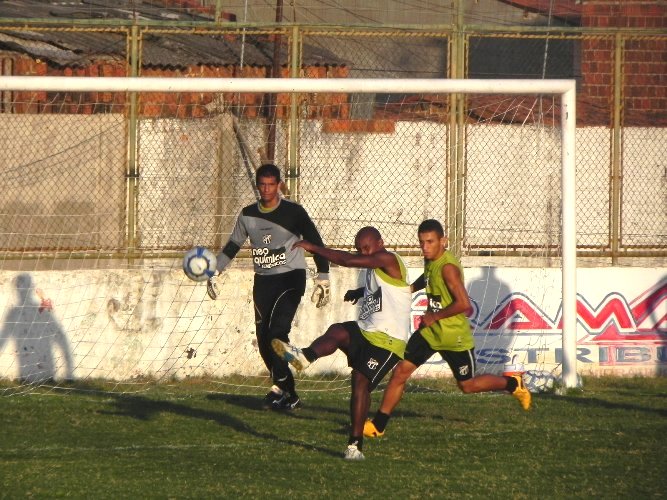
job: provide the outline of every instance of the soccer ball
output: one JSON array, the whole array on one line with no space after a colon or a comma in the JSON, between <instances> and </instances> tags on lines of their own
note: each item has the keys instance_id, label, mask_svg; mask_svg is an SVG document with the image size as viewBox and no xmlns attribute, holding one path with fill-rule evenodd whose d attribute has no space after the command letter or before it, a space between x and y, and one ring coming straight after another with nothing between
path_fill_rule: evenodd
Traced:
<instances>
[{"instance_id":1,"label":"soccer ball","mask_svg":"<svg viewBox=\"0 0 667 500\"><path fill-rule=\"evenodd\" d=\"M529 370L524 373L523 377L524 383L531 393L544 393L553 391L555 386L556 378L551 372L542 370Z\"/></svg>"},{"instance_id":2,"label":"soccer ball","mask_svg":"<svg viewBox=\"0 0 667 500\"><path fill-rule=\"evenodd\" d=\"M191 280L199 282L207 280L215 274L216 270L217 260L215 254L205 247L197 246L188 251L184 256L183 263L183 269L187 277Z\"/></svg>"}]
</instances>

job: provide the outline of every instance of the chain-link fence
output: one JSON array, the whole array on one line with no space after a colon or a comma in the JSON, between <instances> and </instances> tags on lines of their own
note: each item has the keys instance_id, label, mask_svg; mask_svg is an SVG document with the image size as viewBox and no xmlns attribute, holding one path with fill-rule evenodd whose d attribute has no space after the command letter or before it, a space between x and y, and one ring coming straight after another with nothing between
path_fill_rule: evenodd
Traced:
<instances>
[{"instance_id":1,"label":"chain-link fence","mask_svg":"<svg viewBox=\"0 0 667 500\"><path fill-rule=\"evenodd\" d=\"M459 254L557 255L560 238L560 119L558 102L551 96L517 95L420 95L408 89L398 94L262 94L59 92L45 91L4 91L1 98L0 137L3 146L0 215L1 248L6 260L39 256L71 257L75 253L122 257L171 255L195 244L222 246L241 207L254 200L254 168L270 160L284 168L287 196L307 206L328 245L349 248L360 225L377 225L391 247L416 251L415 228L426 217L445 221ZM143 27L110 30L14 27L1 28L3 75L240 77L383 78L566 78L578 81L577 180L578 247L581 255L667 256L667 179L664 149L667 131L660 97L665 89L665 74L648 74L633 53L659 53L667 38L578 33L570 35L478 32L291 28L259 30L183 30Z\"/></svg>"}]
</instances>

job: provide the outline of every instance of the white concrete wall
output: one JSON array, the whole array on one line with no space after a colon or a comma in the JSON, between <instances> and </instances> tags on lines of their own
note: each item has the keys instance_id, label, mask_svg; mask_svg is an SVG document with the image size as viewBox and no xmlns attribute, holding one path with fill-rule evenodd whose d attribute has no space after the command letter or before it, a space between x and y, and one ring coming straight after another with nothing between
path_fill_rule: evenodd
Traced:
<instances>
[{"instance_id":1,"label":"white concrete wall","mask_svg":"<svg viewBox=\"0 0 667 500\"><path fill-rule=\"evenodd\" d=\"M193 376L260 375L266 374L256 348L251 291L252 271L237 265L225 274L222 297L214 302L206 296L205 285L187 280L176 263L170 267L160 263L149 263L141 270L46 271L29 273L0 271L0 378L34 381L52 378L127 380L144 377L181 378ZM667 369L667 267L660 269L623 268L579 269L580 324L578 332L580 361L578 370L583 373L658 374ZM529 368L560 371L560 275L558 269L484 268L466 269L466 283L476 308L471 321L475 331L480 372L500 372L504 364L515 357ZM355 307L341 300L345 291L357 285L357 270L334 268L332 274L332 304L318 311L309 300L311 283L296 318L291 338L296 345L305 346L324 331L330 323L355 319ZM308 374L350 372L341 353L318 361ZM444 364L435 358L418 373L437 376L450 374ZM413 304L413 324L424 308L422 296L416 295ZM421 270L415 266L410 272L414 278Z\"/></svg>"}]
</instances>

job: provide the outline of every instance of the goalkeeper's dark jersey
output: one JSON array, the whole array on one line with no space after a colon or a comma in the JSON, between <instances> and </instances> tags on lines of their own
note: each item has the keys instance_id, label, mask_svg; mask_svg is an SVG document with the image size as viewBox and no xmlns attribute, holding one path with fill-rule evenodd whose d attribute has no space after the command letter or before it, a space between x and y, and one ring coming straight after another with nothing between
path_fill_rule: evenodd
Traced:
<instances>
[{"instance_id":1,"label":"goalkeeper's dark jersey","mask_svg":"<svg viewBox=\"0 0 667 500\"><path fill-rule=\"evenodd\" d=\"M304 250L300 248L292 249L293 244L297 241L303 239L322 247L323 242L316 227L304 208L300 204L281 198L278 205L271 209L263 209L258 202L243 208L238 218L228 241L217 258L217 269L222 272L238 252L249 237L255 273L263 275L274 275L298 269L307 269ZM322 257L315 255L314 258L318 273L329 273L329 262Z\"/></svg>"}]
</instances>

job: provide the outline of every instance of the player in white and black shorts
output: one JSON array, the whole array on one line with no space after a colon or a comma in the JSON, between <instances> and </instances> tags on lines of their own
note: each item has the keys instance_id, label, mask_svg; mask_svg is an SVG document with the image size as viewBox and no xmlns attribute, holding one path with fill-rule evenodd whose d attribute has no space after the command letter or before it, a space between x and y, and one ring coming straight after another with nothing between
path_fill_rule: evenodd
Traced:
<instances>
[{"instance_id":1,"label":"player in white and black shorts","mask_svg":"<svg viewBox=\"0 0 667 500\"><path fill-rule=\"evenodd\" d=\"M373 227L363 227L357 234L355 240L356 254L335 250L302 241L295 245L341 266L365 268L361 275L365 286L346 292L344 299L355 304L360 301L358 320L333 324L307 347L302 349L276 339L271 343L276 352L298 370L303 370L317 359L330 355L339 349L347 355L348 365L352 368L350 405L351 425L347 448L343 457L348 460L363 460L363 430L370 403L370 393L382 379L400 360L403 355L409 333L411 302L410 286L407 282L407 269L401 257L387 250L378 230Z\"/></svg>"}]
</instances>

